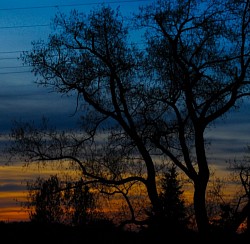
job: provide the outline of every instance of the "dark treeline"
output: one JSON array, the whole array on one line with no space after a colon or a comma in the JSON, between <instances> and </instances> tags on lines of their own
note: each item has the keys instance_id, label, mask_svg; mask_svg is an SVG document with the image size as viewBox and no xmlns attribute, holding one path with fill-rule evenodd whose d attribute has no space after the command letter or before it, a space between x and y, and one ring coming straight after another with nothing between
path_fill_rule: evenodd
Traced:
<instances>
[{"instance_id":1,"label":"dark treeline","mask_svg":"<svg viewBox=\"0 0 250 244\"><path fill-rule=\"evenodd\" d=\"M14 222L10 223L0 222L0 229L1 239L8 243L13 244L17 243L24 244L29 244L34 243L43 244L47 243L52 244L89 243L118 244L116 243L125 244L132 244L155 243L163 243L175 241L176 242L181 241L191 243L201 243L201 240L197 232L185 232L174 235L170 234L167 230L163 233L149 231L145 230L137 232L122 230L109 223L102 222L82 227L77 227L61 224L41 224L30 222ZM247 243L249 240L249 235L245 234L234 234L226 233L223 235L214 233L211 237L207 239L207 243L214 241L218 242L239 243Z\"/></svg>"}]
</instances>

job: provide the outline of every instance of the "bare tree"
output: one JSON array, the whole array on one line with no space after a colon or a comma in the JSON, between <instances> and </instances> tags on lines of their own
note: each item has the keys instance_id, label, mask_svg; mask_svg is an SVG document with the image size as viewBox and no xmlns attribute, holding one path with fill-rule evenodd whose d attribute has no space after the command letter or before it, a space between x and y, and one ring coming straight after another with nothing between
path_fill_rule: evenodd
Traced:
<instances>
[{"instance_id":1,"label":"bare tree","mask_svg":"<svg viewBox=\"0 0 250 244\"><path fill-rule=\"evenodd\" d=\"M52 88L57 92L65 94L76 94L79 110L83 108L82 125L81 129L84 133L71 136L37 130L29 124L20 124L15 127L12 134L16 143L12 148L14 153L22 153L27 159L41 161L69 160L79 167L85 177L99 185L112 186L122 186L132 182L139 182L144 185L156 216L160 216L162 212L156 181L158 165L155 155L162 155L166 160L170 160L194 182L194 207L198 229L202 236L207 236L209 229L209 221L206 209L206 191L210 173L206 153L206 139L203 133L212 123L239 105L243 98L249 95L249 27L249 1L213 1L178 0L174 1L158 1L154 4L141 9L141 13L137 16L138 26L146 28L145 42L145 50L141 50L136 43L129 43L129 29L125 26L120 12L104 6L86 16L74 10L69 17L60 14L55 17L56 32L50 36L48 42L39 41L33 43L33 51L22 54L24 63L31 65L38 78L38 84Z\"/></svg>"},{"instance_id":2,"label":"bare tree","mask_svg":"<svg viewBox=\"0 0 250 244\"><path fill-rule=\"evenodd\" d=\"M245 96L249 96L249 65L250 61L249 36L250 24L249 11L250 1L225 1L221 2L213 1L188 1L160 1L156 4L142 9L142 13L138 17L141 24L149 29L146 35L148 44L147 57L145 64L150 78L150 85L146 96L148 101L157 105L159 109L153 113L145 113L148 123L154 125L150 133L151 142L175 163L194 182L194 206L197 224L200 232L206 236L209 229L209 223L206 208L206 191L210 173L206 153L206 139L204 135L205 130L219 118L223 117L228 111L237 107Z\"/></svg>"},{"instance_id":3,"label":"bare tree","mask_svg":"<svg viewBox=\"0 0 250 244\"><path fill-rule=\"evenodd\" d=\"M143 136L143 129L141 123L144 115L142 99L140 92L142 81L139 80L141 53L126 43L128 31L123 25L121 17L110 8L104 7L98 11L94 11L89 16L73 11L68 20L65 15L60 15L55 18L55 24L60 27L61 32L51 36L47 44L42 42L34 43L34 51L24 54L24 61L35 67L33 71L42 79L37 82L45 86L50 86L58 92L67 93L77 91L78 103L85 101L82 106L89 104L83 114L82 126L86 134L76 133L75 137L63 133L57 136L54 130L47 132L48 126L44 123L40 129L35 129L33 125L28 123L16 126L13 131L16 144L12 149L13 153L20 152L31 160L50 161L61 160L70 160L78 165L85 177L103 185L116 186L128 184L132 181L142 183L147 189L149 198L153 205L156 213L160 213L160 206L157 192L155 167L151 153L151 147ZM100 137L105 138L100 145ZM146 167L142 164L146 163Z\"/></svg>"}]
</instances>

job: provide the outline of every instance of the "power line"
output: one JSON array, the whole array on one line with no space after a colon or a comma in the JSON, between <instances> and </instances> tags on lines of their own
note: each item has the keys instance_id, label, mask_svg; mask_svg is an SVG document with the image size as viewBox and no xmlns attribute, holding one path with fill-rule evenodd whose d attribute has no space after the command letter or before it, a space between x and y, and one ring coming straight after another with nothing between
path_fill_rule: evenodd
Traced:
<instances>
[{"instance_id":1,"label":"power line","mask_svg":"<svg viewBox=\"0 0 250 244\"><path fill-rule=\"evenodd\" d=\"M13 58L15 57L10 58L12 57L9 57L5 58L0 58L0 60L15 60L13 59L17 60L18 58L17 57Z\"/></svg>"},{"instance_id":2,"label":"power line","mask_svg":"<svg viewBox=\"0 0 250 244\"><path fill-rule=\"evenodd\" d=\"M7 54L16 53L25 52L23 50L17 51L18 50L14 51L1 51L0 54Z\"/></svg>"},{"instance_id":3,"label":"power line","mask_svg":"<svg viewBox=\"0 0 250 244\"><path fill-rule=\"evenodd\" d=\"M28 28L43 27L47 27L51 25L49 24L35 24L33 25L26 25L14 26L16 25L12 26L0 26L0 29L13 29ZM151 0L130 0L132 1L127 0L129 1L124 1L121 3L131 2L129 3L134 2L138 2L149 1ZM32 7L28 8L27 9L37 8L43 8L41 7ZM0 9L0 11L5 10L13 10L11 9ZM115 3L116 1L112 2L109 3ZM27 8L21 8L20 9L25 9ZM16 8L12 9L15 10ZM48 5L47 7L49 7ZM20 8L17 8L18 9Z\"/></svg>"},{"instance_id":4,"label":"power line","mask_svg":"<svg viewBox=\"0 0 250 244\"><path fill-rule=\"evenodd\" d=\"M37 24L33 25L27 25L13 26L3 26L1 27L0 25L0 29L14 29L23 28L27 28L42 27L47 27L51 25L49 24Z\"/></svg>"},{"instance_id":5,"label":"power line","mask_svg":"<svg viewBox=\"0 0 250 244\"><path fill-rule=\"evenodd\" d=\"M3 54L10 54L21 53L28 52L31 50L16 50L12 51L0 51L0 55ZM143 45L147 43L145 42L133 42L133 44L137 44L138 45ZM15 58L0 58L0 60L5 59L16 59L17 57ZM132 45L132 44L128 44L128 45Z\"/></svg>"},{"instance_id":6,"label":"power line","mask_svg":"<svg viewBox=\"0 0 250 244\"><path fill-rule=\"evenodd\" d=\"M52 6L54 5L40 6L25 7L9 8L0 8L0 11L22 10L29 9L37 9L48 8L61 7L80 6L92 5L101 4L101 2L92 2L94 3L74 4L58 5ZM34 25L30 25L10 26L4 26L0 27L0 29L10 29L23 28L42 27L47 27L51 24L35 24ZM151 0L131 0L119 1L115 0L113 1L109 1L105 3L110 4L120 4L126 3L147 2ZM26 51L20 50L16 50L14 51L4 51L0 52L0 55L5 54L16 54L21 53ZM0 57L0 61L5 60L18 60L18 57ZM1 74L24 73L29 72L27 71L13 72L9 71L11 72L4 72L0 73ZM23 68L24 67L0 67L0 69Z\"/></svg>"},{"instance_id":7,"label":"power line","mask_svg":"<svg viewBox=\"0 0 250 244\"><path fill-rule=\"evenodd\" d=\"M125 3L142 2L147 2L151 0L126 0L124 1L117 1L99 2L88 3L78 4L71 4L53 5L37 6L25 7L7 8L1 8L0 11L4 11L21 10L37 9L52 8L65 7L82 6L98 5L103 3L108 4L114 4L121 3L119 4Z\"/></svg>"},{"instance_id":8,"label":"power line","mask_svg":"<svg viewBox=\"0 0 250 244\"><path fill-rule=\"evenodd\" d=\"M0 75L5 75L12 74L25 73L33 73L30 71L15 71L11 72L0 72Z\"/></svg>"},{"instance_id":9,"label":"power line","mask_svg":"<svg viewBox=\"0 0 250 244\"><path fill-rule=\"evenodd\" d=\"M23 68L32 67L30 66L8 66L4 67L0 67L0 69L10 69L19 68Z\"/></svg>"},{"instance_id":10,"label":"power line","mask_svg":"<svg viewBox=\"0 0 250 244\"><path fill-rule=\"evenodd\" d=\"M40 27L47 27L50 25L48 24L37 24L35 25L28 25L14 26L6 26L0 27L0 29L9 29L16 28L14 29L19 28L25 28Z\"/></svg>"}]
</instances>

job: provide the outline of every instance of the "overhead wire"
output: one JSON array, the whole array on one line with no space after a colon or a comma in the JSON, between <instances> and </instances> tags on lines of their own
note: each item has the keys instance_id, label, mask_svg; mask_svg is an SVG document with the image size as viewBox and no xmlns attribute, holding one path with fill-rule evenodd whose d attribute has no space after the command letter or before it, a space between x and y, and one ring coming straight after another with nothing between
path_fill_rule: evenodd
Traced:
<instances>
[{"instance_id":1,"label":"overhead wire","mask_svg":"<svg viewBox=\"0 0 250 244\"><path fill-rule=\"evenodd\" d=\"M63 4L55 5L35 6L25 7L5 8L0 8L0 11L4 11L23 10L41 9L48 8L57 8L66 7L96 5L104 3L107 4L119 4L128 3L145 2L152 1L150 0L130 0L120 1L114 0L116 1L99 2L95 2L79 4ZM11 29L28 28L47 27L51 25L49 24L34 24L34 25L4 26L0 26L0 29ZM0 51L0 54L12 54L25 52L25 50L17 50L13 51ZM26 73L31 71L10 71L8 72L0 72L0 75L5 74L22 73ZM8 69L21 68L25 68L25 66L12 66L6 67L8 66L4 67L0 67L0 69ZM1 58L0 56L0 61L5 60L18 60L18 57L5 57Z\"/></svg>"},{"instance_id":2,"label":"overhead wire","mask_svg":"<svg viewBox=\"0 0 250 244\"><path fill-rule=\"evenodd\" d=\"M103 3L108 4L119 4L126 3L143 2L147 2L151 0L131 0L119 1L115 0L117 1L110 1L104 2L106 1L100 2L85 3L79 4L65 4L53 5L37 6L25 7L7 8L0 8L0 11L5 11L22 10L34 9L51 8L65 7L82 6L87 6L103 4Z\"/></svg>"},{"instance_id":3,"label":"overhead wire","mask_svg":"<svg viewBox=\"0 0 250 244\"><path fill-rule=\"evenodd\" d=\"M0 26L0 29L11 29L26 28L41 27L47 27L50 25L48 24L37 24L35 25L28 25L14 26Z\"/></svg>"}]
</instances>

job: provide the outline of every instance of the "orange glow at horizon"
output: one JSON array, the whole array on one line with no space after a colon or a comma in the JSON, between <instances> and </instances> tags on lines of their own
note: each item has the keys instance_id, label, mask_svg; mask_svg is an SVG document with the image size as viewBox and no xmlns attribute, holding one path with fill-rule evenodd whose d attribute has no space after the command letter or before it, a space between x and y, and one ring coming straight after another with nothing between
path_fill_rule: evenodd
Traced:
<instances>
[{"instance_id":1,"label":"orange glow at horizon","mask_svg":"<svg viewBox=\"0 0 250 244\"><path fill-rule=\"evenodd\" d=\"M20 203L26 200L27 190L24 184L28 180L35 180L38 176L45 177L54 174L59 171L44 169L39 171L37 167L30 168L24 167L20 164L15 166L11 165L7 166L0 166L0 221L29 221L29 216L28 212L24 210ZM193 198L193 187L191 183L186 183L183 188L184 192L183 197L187 202L191 203ZM113 204L109 207L108 204L103 208L104 212L109 211L111 206L114 213L120 208ZM236 189L231 186L231 191ZM216 172L220 175L224 176L220 172ZM142 190L137 189L137 192ZM144 188L144 194L146 194Z\"/></svg>"},{"instance_id":2,"label":"orange glow at horizon","mask_svg":"<svg viewBox=\"0 0 250 244\"><path fill-rule=\"evenodd\" d=\"M0 221L9 222L30 221L29 220L29 216L28 212L21 209L21 207L8 207L4 208L1 208L0 211Z\"/></svg>"},{"instance_id":3,"label":"orange glow at horizon","mask_svg":"<svg viewBox=\"0 0 250 244\"><path fill-rule=\"evenodd\" d=\"M39 177L47 177L58 173L58 171L51 169L42 168L38 169L38 167L24 167L22 163L15 165L10 165L0 166L0 221L29 221L29 217L28 212L24 210L24 209L20 204L25 201L28 193L26 186L26 182L28 181L37 179Z\"/></svg>"}]
</instances>

